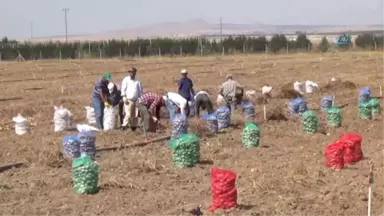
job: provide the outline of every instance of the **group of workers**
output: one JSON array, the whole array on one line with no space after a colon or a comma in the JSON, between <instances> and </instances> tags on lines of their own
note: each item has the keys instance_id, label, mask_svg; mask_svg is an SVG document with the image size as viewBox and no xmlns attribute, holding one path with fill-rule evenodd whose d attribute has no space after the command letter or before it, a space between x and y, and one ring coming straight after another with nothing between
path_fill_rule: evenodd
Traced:
<instances>
[{"instance_id":1,"label":"group of workers","mask_svg":"<svg viewBox=\"0 0 384 216\"><path fill-rule=\"evenodd\" d=\"M129 128L134 132L137 127L137 116L141 115L144 132L149 131L151 118L156 123L160 118L160 111L161 107L165 107L169 110L170 119L172 119L176 113L180 113L190 117L191 108L196 110L196 116L199 117L200 113L200 109L206 110L209 115L214 112L213 104L207 91L200 91L195 94L194 88L192 80L188 76L188 72L184 68L181 72L181 77L178 83L177 93L168 92L163 95L150 92L144 93L141 82L136 78L137 69L133 67L128 70L128 76L124 78L120 89L112 80L110 73L105 73L103 77L96 81L93 91L92 98L92 105L95 111L97 127L103 131L103 118L104 108L119 106L119 110L120 122L122 130ZM219 94L217 102L221 105L227 105L232 113L241 101L244 93L243 89L238 82L234 81L232 75L227 75L226 80L222 85Z\"/></svg>"}]
</instances>

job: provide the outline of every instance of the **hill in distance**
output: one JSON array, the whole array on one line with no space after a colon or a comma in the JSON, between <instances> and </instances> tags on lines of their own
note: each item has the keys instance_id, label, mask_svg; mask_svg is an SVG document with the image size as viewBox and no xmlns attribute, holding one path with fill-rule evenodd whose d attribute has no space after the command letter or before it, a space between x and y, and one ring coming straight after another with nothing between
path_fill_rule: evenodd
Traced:
<instances>
[{"instance_id":1,"label":"hill in distance","mask_svg":"<svg viewBox=\"0 0 384 216\"><path fill-rule=\"evenodd\" d=\"M103 32L80 35L68 35L68 40L72 41L76 41L116 39L134 39L138 37L146 38L163 37L170 37L174 38L181 37L186 37L204 35L210 35L214 36L220 35L220 23L210 23L200 19L195 19L184 22L166 22L140 26L133 28ZM279 33L280 34L294 34L297 32L306 32L309 34L334 33L353 31L375 31L383 29L383 25L345 26L347 25L270 25L258 23L246 24L222 23L223 35L271 35ZM66 36L58 36L34 38L33 41L45 41L49 40L56 41L64 41Z\"/></svg>"}]
</instances>

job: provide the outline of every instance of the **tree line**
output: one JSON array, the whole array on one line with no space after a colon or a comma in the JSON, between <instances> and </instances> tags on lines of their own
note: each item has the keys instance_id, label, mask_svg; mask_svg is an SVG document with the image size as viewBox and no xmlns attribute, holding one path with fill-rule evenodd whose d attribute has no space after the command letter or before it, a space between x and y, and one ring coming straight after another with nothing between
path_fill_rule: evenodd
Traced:
<instances>
[{"instance_id":1,"label":"tree line","mask_svg":"<svg viewBox=\"0 0 384 216\"><path fill-rule=\"evenodd\" d=\"M275 53L289 50L289 52L300 51L310 51L317 50L323 52L328 51L332 44L324 37L320 43L315 48L305 34L298 34L295 40L288 40L286 36L281 34L276 34L269 41L263 36L258 37L236 36L230 36L220 41L196 37L181 39L162 38L150 39L122 40L114 40L91 42L73 42L69 43L55 42L38 43L24 42L19 42L15 40L11 40L5 37L0 41L0 60L15 60L20 54L25 60L42 59L58 59L99 58L105 58L129 56L145 56L168 55L205 55L223 53L227 54L269 52ZM383 36L377 36L366 33L358 36L355 40L355 45L360 48L369 49L383 48ZM349 44L343 48L350 48Z\"/></svg>"}]
</instances>

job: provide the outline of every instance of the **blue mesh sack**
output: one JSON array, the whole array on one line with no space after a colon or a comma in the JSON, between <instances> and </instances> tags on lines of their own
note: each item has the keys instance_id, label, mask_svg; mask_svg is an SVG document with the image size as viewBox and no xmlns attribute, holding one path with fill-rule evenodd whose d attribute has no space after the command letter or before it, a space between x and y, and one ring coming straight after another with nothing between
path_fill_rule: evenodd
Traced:
<instances>
[{"instance_id":1,"label":"blue mesh sack","mask_svg":"<svg viewBox=\"0 0 384 216\"><path fill-rule=\"evenodd\" d=\"M223 106L216 110L216 114L218 123L218 130L225 129L223 128L228 128L230 125L231 116L231 112L229 108L227 106Z\"/></svg>"},{"instance_id":2,"label":"blue mesh sack","mask_svg":"<svg viewBox=\"0 0 384 216\"><path fill-rule=\"evenodd\" d=\"M327 110L327 109L332 107L333 101L333 96L324 96L320 103L320 107L323 111Z\"/></svg>"},{"instance_id":3,"label":"blue mesh sack","mask_svg":"<svg viewBox=\"0 0 384 216\"><path fill-rule=\"evenodd\" d=\"M63 151L64 155L69 158L73 158L72 159L80 157L80 139L76 136L65 136L62 143Z\"/></svg>"},{"instance_id":4,"label":"blue mesh sack","mask_svg":"<svg viewBox=\"0 0 384 216\"><path fill-rule=\"evenodd\" d=\"M371 91L369 87L362 87L364 88L360 88L359 91L359 103L366 103L370 101Z\"/></svg>"},{"instance_id":5,"label":"blue mesh sack","mask_svg":"<svg viewBox=\"0 0 384 216\"><path fill-rule=\"evenodd\" d=\"M216 113L211 113L213 114L204 114L202 117L204 121L205 119L206 123L206 127L209 132L216 133L218 132L218 122L217 118Z\"/></svg>"},{"instance_id":6,"label":"blue mesh sack","mask_svg":"<svg viewBox=\"0 0 384 216\"><path fill-rule=\"evenodd\" d=\"M94 134L91 132L80 132L78 135L78 137L80 141L80 152L81 156L88 156L95 157L96 153L96 149L95 142L96 138Z\"/></svg>"},{"instance_id":7,"label":"blue mesh sack","mask_svg":"<svg viewBox=\"0 0 384 216\"><path fill-rule=\"evenodd\" d=\"M289 110L293 113L296 114L301 114L308 110L307 105L307 104L303 98L299 97L295 99L290 101L288 105Z\"/></svg>"},{"instance_id":8,"label":"blue mesh sack","mask_svg":"<svg viewBox=\"0 0 384 216\"><path fill-rule=\"evenodd\" d=\"M256 113L255 110L255 106L252 102L248 101L242 101L241 104L243 115L246 121L247 120L251 120L251 122L254 118Z\"/></svg>"},{"instance_id":9,"label":"blue mesh sack","mask_svg":"<svg viewBox=\"0 0 384 216\"><path fill-rule=\"evenodd\" d=\"M188 120L186 116L187 115L181 114L176 114L173 119L172 122L172 126L171 139L176 139L180 137L180 135L185 134L187 133L188 129Z\"/></svg>"}]
</instances>

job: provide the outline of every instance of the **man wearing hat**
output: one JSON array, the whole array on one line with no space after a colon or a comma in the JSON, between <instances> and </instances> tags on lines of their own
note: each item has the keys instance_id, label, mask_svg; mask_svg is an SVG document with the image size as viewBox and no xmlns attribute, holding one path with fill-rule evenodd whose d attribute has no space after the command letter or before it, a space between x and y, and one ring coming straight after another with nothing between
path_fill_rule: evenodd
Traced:
<instances>
[{"instance_id":1,"label":"man wearing hat","mask_svg":"<svg viewBox=\"0 0 384 216\"><path fill-rule=\"evenodd\" d=\"M188 78L188 73L186 69L182 69L184 70L181 70L181 78L178 82L178 93L188 101L188 104L192 104L191 103L195 94L193 87L193 83L191 79ZM186 115L189 116L189 112L190 110L188 108Z\"/></svg>"},{"instance_id":2,"label":"man wearing hat","mask_svg":"<svg viewBox=\"0 0 384 216\"><path fill-rule=\"evenodd\" d=\"M133 67L128 71L128 76L124 78L122 82L121 93L125 107L125 115L124 120L122 125L122 129L125 131L126 127L130 126L132 130L135 130L137 126L137 122L135 116L136 112L136 101L140 98L143 93L143 91L141 83L137 78L136 80L136 75L137 69Z\"/></svg>"},{"instance_id":3,"label":"man wearing hat","mask_svg":"<svg viewBox=\"0 0 384 216\"><path fill-rule=\"evenodd\" d=\"M243 95L243 89L238 82L233 80L233 78L231 74L228 74L226 77L227 81L223 83L221 87L220 94L226 102L232 113L233 113L236 108L236 105L240 103L242 99Z\"/></svg>"},{"instance_id":4,"label":"man wearing hat","mask_svg":"<svg viewBox=\"0 0 384 216\"><path fill-rule=\"evenodd\" d=\"M108 85L111 79L111 77L110 73L105 73L103 77L95 82L95 83L92 94L92 105L95 111L96 119L96 121L98 129L103 130L103 118L104 108L105 106L109 107L110 106L109 99L108 101L109 94Z\"/></svg>"}]
</instances>

